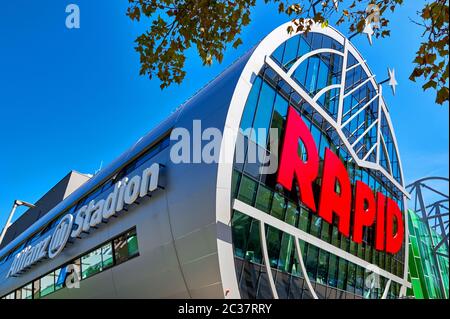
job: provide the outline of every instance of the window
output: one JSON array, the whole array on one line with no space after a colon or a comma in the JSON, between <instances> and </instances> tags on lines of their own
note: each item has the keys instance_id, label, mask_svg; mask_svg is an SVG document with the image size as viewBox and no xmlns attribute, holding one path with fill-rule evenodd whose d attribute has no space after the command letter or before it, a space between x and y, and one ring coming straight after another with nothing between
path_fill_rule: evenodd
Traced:
<instances>
[{"instance_id":1,"label":"window","mask_svg":"<svg viewBox=\"0 0 450 319\"><path fill-rule=\"evenodd\" d=\"M113 255L113 250L112 245L111 243L107 243L101 248L102 250L102 260L103 268L106 268L112 266L114 262ZM136 241L136 245L135 249L137 250L137 238L135 235ZM133 253L136 254L136 252Z\"/></svg>"},{"instance_id":2,"label":"window","mask_svg":"<svg viewBox=\"0 0 450 319\"><path fill-rule=\"evenodd\" d=\"M251 217L234 210L232 220L232 231L234 251L234 255L244 259L247 245L249 230L250 232L251 221Z\"/></svg>"},{"instance_id":3,"label":"window","mask_svg":"<svg viewBox=\"0 0 450 319\"><path fill-rule=\"evenodd\" d=\"M253 201L255 196L257 184L253 180L248 177L244 175L242 177L240 186L239 191L238 199L249 204L253 204Z\"/></svg>"},{"instance_id":4,"label":"window","mask_svg":"<svg viewBox=\"0 0 450 319\"><path fill-rule=\"evenodd\" d=\"M311 215L311 226L310 233L316 237L320 237L320 230L322 222L322 220L321 218L316 216L317 215Z\"/></svg>"},{"instance_id":5,"label":"window","mask_svg":"<svg viewBox=\"0 0 450 319\"><path fill-rule=\"evenodd\" d=\"M346 283L347 267L347 263L348 263L345 259L339 258L338 275L338 285L337 287L342 290L345 290L346 288Z\"/></svg>"},{"instance_id":6,"label":"window","mask_svg":"<svg viewBox=\"0 0 450 319\"><path fill-rule=\"evenodd\" d=\"M265 148L267 144L267 135L270 122L272 114L273 105L275 98L275 91L267 82L263 82L263 84L254 121L253 127L255 130L256 136L251 136L251 140L255 142L260 146ZM259 129L264 129L261 133Z\"/></svg>"},{"instance_id":7,"label":"window","mask_svg":"<svg viewBox=\"0 0 450 319\"><path fill-rule=\"evenodd\" d=\"M240 127L244 132L248 129L252 127L253 121L254 116L259 95L259 92L261 87L262 81L261 77L257 77L253 84L252 89L249 95L246 103L244 112L242 116Z\"/></svg>"},{"instance_id":8,"label":"window","mask_svg":"<svg viewBox=\"0 0 450 319\"><path fill-rule=\"evenodd\" d=\"M348 263L347 285L347 291L353 293L355 292L355 281L356 269L356 265L352 263Z\"/></svg>"},{"instance_id":9,"label":"window","mask_svg":"<svg viewBox=\"0 0 450 319\"><path fill-rule=\"evenodd\" d=\"M239 186L240 177L241 177L240 173L235 170L233 171L232 180L232 191L233 197L235 197Z\"/></svg>"},{"instance_id":10,"label":"window","mask_svg":"<svg viewBox=\"0 0 450 319\"><path fill-rule=\"evenodd\" d=\"M82 268L81 275L82 279L87 278L99 272L108 267L113 265L112 243L108 243L103 246L81 257L81 270ZM133 249L132 255L136 254L134 247Z\"/></svg>"},{"instance_id":11,"label":"window","mask_svg":"<svg viewBox=\"0 0 450 319\"><path fill-rule=\"evenodd\" d=\"M308 245L308 251L306 265L306 270L309 277L311 281L315 281L316 280L316 276L318 263L318 254L319 250L316 246L310 245Z\"/></svg>"},{"instance_id":12,"label":"window","mask_svg":"<svg viewBox=\"0 0 450 319\"><path fill-rule=\"evenodd\" d=\"M99 248L81 257L81 266L82 270L81 274L82 278L83 279L87 278L101 271L102 271L102 263L101 248Z\"/></svg>"},{"instance_id":13,"label":"window","mask_svg":"<svg viewBox=\"0 0 450 319\"><path fill-rule=\"evenodd\" d=\"M286 201L284 197L278 193L275 193L274 196L272 206L271 215L281 220L284 220L284 216L286 205Z\"/></svg>"},{"instance_id":14,"label":"window","mask_svg":"<svg viewBox=\"0 0 450 319\"><path fill-rule=\"evenodd\" d=\"M298 228L306 232L308 228L308 221L309 223L308 216L308 212L306 209L302 208L301 207L301 211L300 215Z\"/></svg>"},{"instance_id":15,"label":"window","mask_svg":"<svg viewBox=\"0 0 450 319\"><path fill-rule=\"evenodd\" d=\"M295 227L297 223L299 213L298 211L298 207L294 204L289 201L288 202L286 210L285 222Z\"/></svg>"},{"instance_id":16,"label":"window","mask_svg":"<svg viewBox=\"0 0 450 319\"><path fill-rule=\"evenodd\" d=\"M114 240L114 248L116 264L119 264L137 255L138 253L138 249L137 238L135 230L133 230L125 234Z\"/></svg>"},{"instance_id":17,"label":"window","mask_svg":"<svg viewBox=\"0 0 450 319\"><path fill-rule=\"evenodd\" d=\"M32 299L33 292L32 285L31 283L21 288L20 291L21 299Z\"/></svg>"},{"instance_id":18,"label":"window","mask_svg":"<svg viewBox=\"0 0 450 319\"><path fill-rule=\"evenodd\" d=\"M282 61L284 66L287 70L292 66L297 59L298 55L297 55L300 36L295 36L287 41L286 43L286 47L284 52L283 61Z\"/></svg>"},{"instance_id":19,"label":"window","mask_svg":"<svg viewBox=\"0 0 450 319\"><path fill-rule=\"evenodd\" d=\"M375 234L375 227L365 227L362 244L357 244L350 238L340 234L335 219L333 223L326 223L315 213L304 207L299 199L298 183L294 183L291 192L278 187L276 174L264 176L254 172L247 161L245 165L236 161L233 167L246 175L241 177L240 173L233 175L233 191L234 197L295 227L325 241L370 263L376 264L392 272L401 274L403 269L401 253L393 256L378 253L373 247ZM267 128L270 123L270 128L277 128L282 139L288 107L293 106L309 128L316 143L321 161L318 172L323 171L323 157L327 147L338 155L346 167L352 184L360 180L371 186L373 190L382 190L386 196L394 194L398 190L379 174L367 169L363 169L356 164L336 133L322 116L272 70L266 65L255 79L253 87L248 97L241 124L242 128ZM364 269L338 257L299 240L302 256L308 273L317 286L326 285L335 289L336 298L338 290L345 297L361 296L364 289ZM376 118L379 101L375 99L365 110L360 110L377 93L371 83L361 84L368 76L360 65L347 72L346 92L360 86L344 99L344 121L359 112L344 130L347 138L354 141L363 133ZM292 78L310 94L314 94L324 87L341 82L342 57L334 54L322 53L307 59L296 69ZM289 253L294 250L291 239L280 231L269 227L266 231L269 260L273 270L273 278L280 296L288 296L293 283L286 275L293 266L296 256ZM233 221L233 242L238 275L244 273L244 263L253 259L253 255L259 250L259 232L260 222L251 218L245 221ZM342 51L342 46L329 38L310 33L283 44L271 55L282 68L290 67L302 54L310 51L312 47L332 47ZM339 99L340 89L333 89L320 96L318 102L331 116L336 116ZM355 147L361 159L373 145L376 134L372 136L373 127L365 139L361 139ZM395 149L391 140L386 138L385 160L395 159ZM260 143L263 148L266 136L247 136L246 152L251 143ZM260 268L256 267L251 275L255 281L257 290L265 282L258 279L262 274ZM306 161L305 148L300 140L298 150L298 155ZM348 63L352 65L358 63L350 54ZM258 249L250 248L253 235ZM383 135L389 135L389 127L384 128ZM320 187L321 181L320 177L313 187ZM336 184L336 190L340 193L340 185ZM240 275L239 283L245 286ZM329 296L329 290L322 293Z\"/></svg>"},{"instance_id":20,"label":"window","mask_svg":"<svg viewBox=\"0 0 450 319\"><path fill-rule=\"evenodd\" d=\"M5 299L15 299L15 292L13 292L9 294L2 298Z\"/></svg>"},{"instance_id":21,"label":"window","mask_svg":"<svg viewBox=\"0 0 450 319\"><path fill-rule=\"evenodd\" d=\"M260 185L258 189L258 190L255 207L267 213L270 211L270 207L272 199L272 193L268 188L261 185Z\"/></svg>"},{"instance_id":22,"label":"window","mask_svg":"<svg viewBox=\"0 0 450 319\"><path fill-rule=\"evenodd\" d=\"M71 261L67 264L35 280L7 295L2 297L2 299L39 299L65 287L65 283L68 272L67 265L74 265L77 273L81 273L81 279L85 279L108 268L121 263L138 255L138 244L136 230L132 229L112 240L89 252L82 256Z\"/></svg>"},{"instance_id":23,"label":"window","mask_svg":"<svg viewBox=\"0 0 450 319\"><path fill-rule=\"evenodd\" d=\"M267 238L267 248L270 265L272 267L276 269L278 266L278 260L280 252L283 233L279 230L270 226L266 226Z\"/></svg>"},{"instance_id":24,"label":"window","mask_svg":"<svg viewBox=\"0 0 450 319\"><path fill-rule=\"evenodd\" d=\"M40 279L40 297L43 297L55 291L55 273L53 272L51 272Z\"/></svg>"},{"instance_id":25,"label":"window","mask_svg":"<svg viewBox=\"0 0 450 319\"><path fill-rule=\"evenodd\" d=\"M259 221L255 220L248 216L237 211L235 211L233 215L232 224L233 234L233 243L235 252L235 256L256 263L260 263L262 258L261 255L261 245L259 233Z\"/></svg>"},{"instance_id":26,"label":"window","mask_svg":"<svg viewBox=\"0 0 450 319\"><path fill-rule=\"evenodd\" d=\"M328 285L332 287L337 287L337 279L338 261L338 257L332 254L330 254L329 262L328 281Z\"/></svg>"},{"instance_id":27,"label":"window","mask_svg":"<svg viewBox=\"0 0 450 319\"><path fill-rule=\"evenodd\" d=\"M329 259L329 253L323 250L319 250L319 260L318 267L317 282L321 283L322 284L326 284L327 282L327 274Z\"/></svg>"},{"instance_id":28,"label":"window","mask_svg":"<svg viewBox=\"0 0 450 319\"><path fill-rule=\"evenodd\" d=\"M290 273L294 266L294 270L296 273L297 266L294 261L295 247L294 237L288 234L283 233L280 252L278 265L278 269L286 273Z\"/></svg>"},{"instance_id":29,"label":"window","mask_svg":"<svg viewBox=\"0 0 450 319\"><path fill-rule=\"evenodd\" d=\"M325 223L322 223L321 236L322 240L329 242L330 240L330 224L326 223L328 222L323 222Z\"/></svg>"}]
</instances>

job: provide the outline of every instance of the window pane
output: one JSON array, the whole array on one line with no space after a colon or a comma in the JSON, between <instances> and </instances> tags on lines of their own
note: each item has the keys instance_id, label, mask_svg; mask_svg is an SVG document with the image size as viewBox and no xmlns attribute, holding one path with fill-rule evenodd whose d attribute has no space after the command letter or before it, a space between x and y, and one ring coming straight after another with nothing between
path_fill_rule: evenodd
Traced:
<instances>
[{"instance_id":1,"label":"window pane","mask_svg":"<svg viewBox=\"0 0 450 319\"><path fill-rule=\"evenodd\" d=\"M24 299L32 299L32 295L33 293L32 289L32 285L31 283L25 286L21 289L21 298Z\"/></svg>"},{"instance_id":2,"label":"window pane","mask_svg":"<svg viewBox=\"0 0 450 319\"><path fill-rule=\"evenodd\" d=\"M248 244L245 258L255 263L262 263L261 247L260 232L260 223L258 220L252 219L252 223L251 225Z\"/></svg>"},{"instance_id":3,"label":"window pane","mask_svg":"<svg viewBox=\"0 0 450 319\"><path fill-rule=\"evenodd\" d=\"M349 263L348 267L347 286L347 291L353 293L355 292L355 278L356 268L355 264L351 263Z\"/></svg>"},{"instance_id":4,"label":"window pane","mask_svg":"<svg viewBox=\"0 0 450 319\"><path fill-rule=\"evenodd\" d=\"M300 36L296 36L291 38L286 42L286 46L283 58L283 64L287 70L293 65L297 58L297 53L299 42Z\"/></svg>"},{"instance_id":5,"label":"window pane","mask_svg":"<svg viewBox=\"0 0 450 319\"><path fill-rule=\"evenodd\" d=\"M308 228L308 212L306 209L302 208L301 207L301 211L300 215L298 228L306 232Z\"/></svg>"},{"instance_id":6,"label":"window pane","mask_svg":"<svg viewBox=\"0 0 450 319\"><path fill-rule=\"evenodd\" d=\"M272 193L268 188L261 185L258 189L257 197L256 202L256 208L268 213L270 210L270 206L272 197Z\"/></svg>"},{"instance_id":7,"label":"window pane","mask_svg":"<svg viewBox=\"0 0 450 319\"><path fill-rule=\"evenodd\" d=\"M284 233L283 234L283 238L282 238L280 254L279 258L278 269L284 272L289 273L290 273L293 265L293 254L295 249L294 245L295 247L294 237L288 234Z\"/></svg>"},{"instance_id":8,"label":"window pane","mask_svg":"<svg viewBox=\"0 0 450 319\"><path fill-rule=\"evenodd\" d=\"M267 82L263 82L262 90L261 91L254 122L253 127L255 130L256 136L251 136L251 140L255 142L259 145L265 148L267 144L267 136L271 118L272 114L273 106L275 98L275 91ZM260 133L260 129L264 129Z\"/></svg>"},{"instance_id":9,"label":"window pane","mask_svg":"<svg viewBox=\"0 0 450 319\"><path fill-rule=\"evenodd\" d=\"M55 288L54 286L55 284L55 277L54 272L51 273L46 275L40 279L40 297L42 297L51 293L54 292Z\"/></svg>"},{"instance_id":10,"label":"window pane","mask_svg":"<svg viewBox=\"0 0 450 319\"><path fill-rule=\"evenodd\" d=\"M306 270L309 277L311 281L315 281L316 279L317 268L318 262L318 253L319 249L315 246L311 245L308 245L308 250L306 266Z\"/></svg>"},{"instance_id":11,"label":"window pane","mask_svg":"<svg viewBox=\"0 0 450 319\"><path fill-rule=\"evenodd\" d=\"M318 237L320 236L320 228L322 219L321 218L314 215L312 215L311 220L311 228L310 233L315 236Z\"/></svg>"},{"instance_id":12,"label":"window pane","mask_svg":"<svg viewBox=\"0 0 450 319\"><path fill-rule=\"evenodd\" d=\"M257 77L253 84L252 89L248 97L245 107L244 112L242 116L241 125L240 127L245 131L247 129L252 127L253 120L255 112L259 94L260 89L262 82L261 78Z\"/></svg>"},{"instance_id":13,"label":"window pane","mask_svg":"<svg viewBox=\"0 0 450 319\"><path fill-rule=\"evenodd\" d=\"M235 197L239 186L240 177L240 173L235 170L233 170L232 181L232 190L233 198Z\"/></svg>"},{"instance_id":14,"label":"window pane","mask_svg":"<svg viewBox=\"0 0 450 319\"><path fill-rule=\"evenodd\" d=\"M328 242L330 241L330 237L329 230L330 226L327 222L323 222L325 223L322 223L321 237L324 241Z\"/></svg>"},{"instance_id":15,"label":"window pane","mask_svg":"<svg viewBox=\"0 0 450 319\"><path fill-rule=\"evenodd\" d=\"M255 195L257 183L248 177L244 175L242 177L241 184L240 186L238 199L251 205L253 204L253 202Z\"/></svg>"},{"instance_id":16,"label":"window pane","mask_svg":"<svg viewBox=\"0 0 450 319\"><path fill-rule=\"evenodd\" d=\"M124 235L114 240L114 250L116 263L119 264L127 260L128 258L128 248L127 241L128 239L126 235Z\"/></svg>"},{"instance_id":17,"label":"window pane","mask_svg":"<svg viewBox=\"0 0 450 319\"><path fill-rule=\"evenodd\" d=\"M337 277L338 263L338 259L335 255L331 254L330 253L329 264L328 281L328 285L333 287L337 287Z\"/></svg>"},{"instance_id":18,"label":"window pane","mask_svg":"<svg viewBox=\"0 0 450 319\"><path fill-rule=\"evenodd\" d=\"M15 299L15 292L13 292L11 293L4 297L6 298L3 299Z\"/></svg>"},{"instance_id":19,"label":"window pane","mask_svg":"<svg viewBox=\"0 0 450 319\"><path fill-rule=\"evenodd\" d=\"M271 267L276 268L277 268L278 264L278 259L280 252L282 237L283 233L279 230L270 226L267 226L267 248L270 265Z\"/></svg>"},{"instance_id":20,"label":"window pane","mask_svg":"<svg viewBox=\"0 0 450 319\"><path fill-rule=\"evenodd\" d=\"M323 250L320 250L319 257L318 271L317 278L317 282L321 283L322 284L326 284L327 282L327 276L329 253Z\"/></svg>"},{"instance_id":21,"label":"window pane","mask_svg":"<svg viewBox=\"0 0 450 319\"><path fill-rule=\"evenodd\" d=\"M286 206L286 205L284 197L277 193L275 193L274 196L272 206L271 215L281 220L284 220L284 213Z\"/></svg>"},{"instance_id":22,"label":"window pane","mask_svg":"<svg viewBox=\"0 0 450 319\"><path fill-rule=\"evenodd\" d=\"M105 268L113 265L113 259L112 248L112 244L110 243L108 243L102 247L102 257L103 267Z\"/></svg>"},{"instance_id":23,"label":"window pane","mask_svg":"<svg viewBox=\"0 0 450 319\"><path fill-rule=\"evenodd\" d=\"M362 296L363 294L364 273L363 267L357 266L356 285L356 294Z\"/></svg>"},{"instance_id":24,"label":"window pane","mask_svg":"<svg viewBox=\"0 0 450 319\"><path fill-rule=\"evenodd\" d=\"M81 256L82 275L82 279L88 278L89 277L101 271L102 269L102 259L101 252L102 252L101 248L99 248L89 253L82 257Z\"/></svg>"},{"instance_id":25,"label":"window pane","mask_svg":"<svg viewBox=\"0 0 450 319\"><path fill-rule=\"evenodd\" d=\"M234 251L235 256L236 256L244 259L248 240L252 218L248 216L237 211L234 211L232 219L232 232Z\"/></svg>"},{"instance_id":26,"label":"window pane","mask_svg":"<svg viewBox=\"0 0 450 319\"><path fill-rule=\"evenodd\" d=\"M339 247L339 234L337 226L334 226L333 224L332 229L332 244L337 247Z\"/></svg>"},{"instance_id":27,"label":"window pane","mask_svg":"<svg viewBox=\"0 0 450 319\"><path fill-rule=\"evenodd\" d=\"M133 230L122 236L114 240L114 252L116 259L116 263L119 264L135 256L139 253L138 244L136 234L136 230Z\"/></svg>"},{"instance_id":28,"label":"window pane","mask_svg":"<svg viewBox=\"0 0 450 319\"><path fill-rule=\"evenodd\" d=\"M339 258L339 262L338 283L338 288L344 290L346 289L346 284L347 266L347 261L341 258Z\"/></svg>"},{"instance_id":29,"label":"window pane","mask_svg":"<svg viewBox=\"0 0 450 319\"><path fill-rule=\"evenodd\" d=\"M135 234L128 237L128 254L129 258L137 255L138 253L138 246L137 237Z\"/></svg>"},{"instance_id":30,"label":"window pane","mask_svg":"<svg viewBox=\"0 0 450 319\"><path fill-rule=\"evenodd\" d=\"M285 222L295 227L297 223L299 213L298 211L298 207L294 204L288 201L286 212Z\"/></svg>"}]
</instances>

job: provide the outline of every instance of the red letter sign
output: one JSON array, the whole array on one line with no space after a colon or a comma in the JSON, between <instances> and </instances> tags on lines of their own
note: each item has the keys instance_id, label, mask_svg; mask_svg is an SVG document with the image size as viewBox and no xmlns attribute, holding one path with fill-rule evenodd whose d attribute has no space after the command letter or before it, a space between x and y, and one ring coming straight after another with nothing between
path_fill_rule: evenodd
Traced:
<instances>
[{"instance_id":1,"label":"red letter sign","mask_svg":"<svg viewBox=\"0 0 450 319\"><path fill-rule=\"evenodd\" d=\"M333 212L339 216L338 228L341 233L348 237L350 230L351 191L351 186L346 168L337 156L332 151L327 148L325 151L325 157L324 164L322 185L319 208L319 215L326 221L331 224L332 222ZM340 187L340 195L336 191L336 182L338 182Z\"/></svg>"},{"instance_id":2,"label":"red letter sign","mask_svg":"<svg viewBox=\"0 0 450 319\"><path fill-rule=\"evenodd\" d=\"M350 229L352 202L352 188L346 168L337 155L327 148L325 151L325 155L319 203L317 211L313 189L313 184L318 175L319 165L319 157L314 139L301 117L293 107L289 107L285 133L277 179L278 183L291 192L295 178L299 188L299 200L310 209L315 212L328 223L332 224L334 213L338 218L338 231L349 238ZM375 231L375 249L393 254L397 253L402 247L404 236L404 227L402 214L396 202L379 192L375 197L370 187L361 181L357 181L355 187L353 233L353 241L360 244L363 239L363 233L364 227L371 227L376 220ZM299 140L301 140L306 151L306 162L299 153ZM394 221L397 226L396 232L394 235Z\"/></svg>"},{"instance_id":3,"label":"red letter sign","mask_svg":"<svg viewBox=\"0 0 450 319\"><path fill-rule=\"evenodd\" d=\"M288 190L291 190L293 184L294 174L299 186L299 198L305 205L315 212L316 208L312 186L313 181L316 179L318 173L319 161L317 149L313 138L308 128L303 121L300 116L294 108L289 107L287 122L277 181ZM299 145L299 138L303 143L306 149L307 157L306 163L301 159L298 153Z\"/></svg>"},{"instance_id":4,"label":"red letter sign","mask_svg":"<svg viewBox=\"0 0 450 319\"><path fill-rule=\"evenodd\" d=\"M371 226L373 224L375 217L375 199L372 190L364 183L358 180L356 183L355 207L354 209L355 217L353 231L353 241L357 243L362 243L363 227Z\"/></svg>"},{"instance_id":5,"label":"red letter sign","mask_svg":"<svg viewBox=\"0 0 450 319\"><path fill-rule=\"evenodd\" d=\"M401 248L403 241L404 233L404 229L402 215L400 209L395 201L389 198L387 199L386 220L387 224L386 225L386 251L393 254L397 253ZM393 234L394 229L394 218L396 219L396 223L397 227L396 234Z\"/></svg>"}]
</instances>

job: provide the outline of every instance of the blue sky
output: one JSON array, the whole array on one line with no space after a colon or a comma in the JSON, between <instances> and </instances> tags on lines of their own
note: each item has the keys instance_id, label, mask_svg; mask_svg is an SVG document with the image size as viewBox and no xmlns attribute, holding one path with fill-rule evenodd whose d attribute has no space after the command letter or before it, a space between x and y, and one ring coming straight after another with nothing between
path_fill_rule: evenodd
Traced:
<instances>
[{"instance_id":1,"label":"blue sky","mask_svg":"<svg viewBox=\"0 0 450 319\"><path fill-rule=\"evenodd\" d=\"M204 68L194 50L189 51L186 67L188 73L184 82L161 92L158 81L139 76L139 56L134 50L134 40L145 28L145 24L132 23L125 14L128 1L86 0L59 1L49 0L25 1L2 1L0 8L0 223L2 228L14 198L34 202L72 169L91 174L99 168L101 162L107 164L168 115L180 104L277 26L287 21L287 17L276 13L275 6L264 5L261 0L252 13L252 22L243 32L244 44L236 50L230 49L226 52L223 63ZM392 18L392 37L385 39L377 39L371 48L363 35L352 39L380 81L386 78L387 66L395 67L399 85L395 97L385 88L385 98L389 106L398 141L406 182L425 176L434 175L448 176L449 138L448 106L435 105L433 92L423 92L418 85L408 80L415 52L420 42L421 29L409 21L421 7L423 1L405 1L404 5ZM70 30L65 27L65 7L70 3L78 4L81 11L81 29Z\"/></svg>"}]
</instances>

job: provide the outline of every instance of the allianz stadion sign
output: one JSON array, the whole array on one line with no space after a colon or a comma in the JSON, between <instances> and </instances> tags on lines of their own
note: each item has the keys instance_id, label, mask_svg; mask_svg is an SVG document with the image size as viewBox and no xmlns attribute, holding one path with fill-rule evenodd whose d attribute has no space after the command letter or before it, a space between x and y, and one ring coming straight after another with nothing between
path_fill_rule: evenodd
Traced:
<instances>
[{"instance_id":1,"label":"allianz stadion sign","mask_svg":"<svg viewBox=\"0 0 450 319\"><path fill-rule=\"evenodd\" d=\"M34 264L46 258L54 259L63 250L69 240L79 237L82 232L87 232L92 228L103 222L124 209L124 204L129 205L133 203L140 197L144 197L149 193L157 189L159 176L160 165L155 163L143 171L141 175L136 175L130 178L126 177L115 184L111 193L104 199L96 201L95 199L91 201L86 205L82 207L73 215L69 213L62 218L51 234L48 235L33 246L28 246L15 256L10 269L7 274L7 277L16 276L22 273Z\"/></svg>"}]
</instances>

